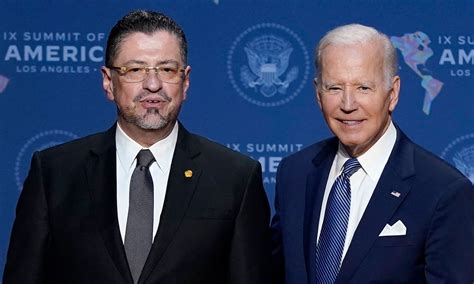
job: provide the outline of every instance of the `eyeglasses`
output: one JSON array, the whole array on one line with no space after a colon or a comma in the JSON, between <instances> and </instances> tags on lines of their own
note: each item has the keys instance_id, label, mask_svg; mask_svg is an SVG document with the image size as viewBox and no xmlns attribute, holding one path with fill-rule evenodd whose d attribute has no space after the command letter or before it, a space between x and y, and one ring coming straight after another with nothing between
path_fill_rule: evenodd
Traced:
<instances>
[{"instance_id":1,"label":"eyeglasses","mask_svg":"<svg viewBox=\"0 0 474 284\"><path fill-rule=\"evenodd\" d=\"M134 83L144 82L152 69L157 76L159 80L167 83L176 84L180 82L183 77L181 73L184 73L185 69L177 66L169 65L163 65L165 66L149 67L129 67L125 66L121 67L113 66L107 67L110 69L118 72L125 82Z\"/></svg>"}]
</instances>

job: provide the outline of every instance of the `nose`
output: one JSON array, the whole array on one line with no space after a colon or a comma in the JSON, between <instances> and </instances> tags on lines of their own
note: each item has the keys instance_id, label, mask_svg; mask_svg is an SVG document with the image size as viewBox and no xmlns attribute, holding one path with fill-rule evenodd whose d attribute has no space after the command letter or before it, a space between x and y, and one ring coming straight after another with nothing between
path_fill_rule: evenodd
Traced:
<instances>
[{"instance_id":1,"label":"nose","mask_svg":"<svg viewBox=\"0 0 474 284\"><path fill-rule=\"evenodd\" d=\"M163 83L158 77L157 72L156 74L155 70L149 70L147 76L143 82L143 88L146 89L151 92L155 92L159 91L162 87Z\"/></svg>"},{"instance_id":2,"label":"nose","mask_svg":"<svg viewBox=\"0 0 474 284\"><path fill-rule=\"evenodd\" d=\"M341 102L341 110L343 110L345 112L351 112L357 109L358 104L355 92L350 88L345 88L342 95Z\"/></svg>"}]
</instances>

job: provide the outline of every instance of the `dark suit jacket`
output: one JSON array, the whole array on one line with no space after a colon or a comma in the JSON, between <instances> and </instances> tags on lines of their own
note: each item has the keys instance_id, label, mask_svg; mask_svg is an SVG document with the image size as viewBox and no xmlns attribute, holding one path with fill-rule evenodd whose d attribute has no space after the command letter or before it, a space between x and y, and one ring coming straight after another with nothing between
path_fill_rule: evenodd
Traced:
<instances>
[{"instance_id":1,"label":"dark suit jacket","mask_svg":"<svg viewBox=\"0 0 474 284\"><path fill-rule=\"evenodd\" d=\"M397 129L397 141L363 216L356 230L335 283L474 283L474 190L469 180L456 170L437 157L411 142L401 131ZM286 282L295 284L314 283L316 237L317 233L322 200L330 169L338 147L338 140L334 138L313 145L283 160L280 165L277 175L276 202L276 214L272 221L275 265L280 273L280 279L286 278ZM378 237L386 224L392 225L400 219L408 229L405 236ZM394 191L400 193L400 197L390 194Z\"/></svg>"},{"instance_id":2,"label":"dark suit jacket","mask_svg":"<svg viewBox=\"0 0 474 284\"><path fill-rule=\"evenodd\" d=\"M270 259L269 209L261 178L261 168L258 162L201 137L189 133L180 125L177 143L172 163L164 205L157 234L140 279L140 283L268 283ZM16 219L13 227L3 283L133 283L118 225L116 194L116 163L115 126L107 131L42 151L34 154L30 170L18 203ZM192 170L193 174L191 178L184 177L185 170Z\"/></svg>"}]
</instances>

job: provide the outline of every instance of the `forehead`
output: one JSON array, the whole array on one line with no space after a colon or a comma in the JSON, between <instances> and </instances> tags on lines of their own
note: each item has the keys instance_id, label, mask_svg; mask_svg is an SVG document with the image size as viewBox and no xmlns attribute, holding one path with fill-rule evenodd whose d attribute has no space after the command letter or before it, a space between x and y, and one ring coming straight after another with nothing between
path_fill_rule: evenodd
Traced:
<instances>
[{"instance_id":1,"label":"forehead","mask_svg":"<svg viewBox=\"0 0 474 284\"><path fill-rule=\"evenodd\" d=\"M119 45L115 62L126 62L132 60L144 61L151 64L156 61L161 61L168 60L177 61L178 63L182 63L179 42L177 37L169 32L161 30L150 34L146 34L141 32L136 32L126 35Z\"/></svg>"},{"instance_id":2,"label":"forehead","mask_svg":"<svg viewBox=\"0 0 474 284\"><path fill-rule=\"evenodd\" d=\"M335 44L329 45L322 51L322 77L338 78L340 77L350 79L373 77L374 79L383 77L383 51L379 43L369 42L371 43L347 44Z\"/></svg>"}]
</instances>

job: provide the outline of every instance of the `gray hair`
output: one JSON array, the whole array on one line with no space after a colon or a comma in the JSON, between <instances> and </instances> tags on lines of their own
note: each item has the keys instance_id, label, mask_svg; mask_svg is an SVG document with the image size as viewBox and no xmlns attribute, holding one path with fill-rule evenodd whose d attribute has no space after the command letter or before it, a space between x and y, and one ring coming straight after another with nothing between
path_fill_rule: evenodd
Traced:
<instances>
[{"instance_id":1,"label":"gray hair","mask_svg":"<svg viewBox=\"0 0 474 284\"><path fill-rule=\"evenodd\" d=\"M348 25L340 26L328 32L319 42L315 51L316 79L318 83L321 81L322 65L322 55L325 48L330 45L348 45L360 43L366 43L370 41L375 41L381 44L384 54L383 66L384 70L384 78L388 88L390 87L391 79L396 75L398 70L397 53L388 36L371 27L358 24L350 24Z\"/></svg>"}]
</instances>

